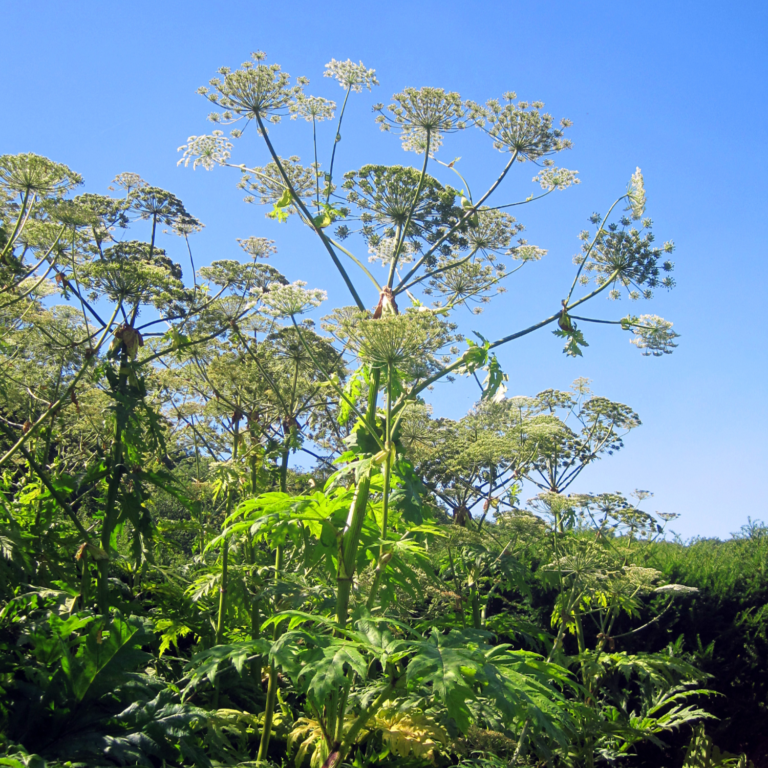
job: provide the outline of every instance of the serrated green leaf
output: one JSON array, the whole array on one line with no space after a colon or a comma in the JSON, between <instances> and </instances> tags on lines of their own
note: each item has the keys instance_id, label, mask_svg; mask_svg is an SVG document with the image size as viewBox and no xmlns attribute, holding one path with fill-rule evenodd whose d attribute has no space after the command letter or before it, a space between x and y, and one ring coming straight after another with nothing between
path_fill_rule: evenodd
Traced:
<instances>
[{"instance_id":1,"label":"serrated green leaf","mask_svg":"<svg viewBox=\"0 0 768 768\"><path fill-rule=\"evenodd\" d=\"M299 677L311 676L307 694L314 699L317 704L322 704L332 692L339 690L347 681L348 671L353 671L364 681L367 674L367 665L360 653L352 645L345 644L335 644L323 649L323 656L316 661L306 664L302 670Z\"/></svg>"}]
</instances>

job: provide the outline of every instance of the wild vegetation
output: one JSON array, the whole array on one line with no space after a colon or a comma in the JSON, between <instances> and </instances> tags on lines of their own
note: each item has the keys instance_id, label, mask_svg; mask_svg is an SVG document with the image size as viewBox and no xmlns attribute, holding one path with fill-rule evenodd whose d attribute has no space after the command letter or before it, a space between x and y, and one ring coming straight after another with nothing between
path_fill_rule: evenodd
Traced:
<instances>
[{"instance_id":1,"label":"wild vegetation","mask_svg":"<svg viewBox=\"0 0 768 768\"><path fill-rule=\"evenodd\" d=\"M0 156L0 548L0 740L2 765L194 766L543 765L747 765L746 758L719 752L710 735L735 752L750 745L730 716L745 711L764 720L764 671L755 672L765 648L765 529L757 524L731 543L673 544L663 539L668 517L641 510L647 492L575 494L568 489L591 463L622 448L624 437L641 422L632 408L592 393L586 380L528 397L509 397L495 349L547 327L563 340L565 354L579 358L587 344L584 324L615 325L648 357L672 352L677 336L669 322L649 313L608 320L581 315L600 297L648 300L657 288L672 288L671 242L656 246L639 168L605 214L593 214L563 285L563 302L495 340L465 337L459 320L500 294L508 277L547 254L521 237L523 226L508 212L578 183L576 172L555 166L552 157L569 147L568 125L510 93L480 105L438 88L406 89L375 109L381 129L397 134L419 167L371 165L340 174L342 125L360 92L378 85L373 69L333 59L324 73L343 87L343 106L313 95L258 53L236 71L225 68L201 92L217 109L209 119L231 131L191 137L181 149L184 165L233 168L248 202L266 205L268 218L309 229L347 287L352 305L319 310L326 294L289 280L264 261L278 252L274 241L255 236L239 239L244 257L195 267L192 244L202 225L176 196L128 173L118 175L113 196L74 193L83 180L66 166L33 154ZM500 152L499 174L474 195L457 160L442 162L436 152L452 133L472 130ZM480 388L476 407L458 422L435 416L426 399L433 384L457 376L473 377ZM520 201L505 197L505 180L526 162L535 165L537 192ZM306 147L282 147L279 122L285 116L307 121ZM252 140L247 155L261 152L263 165L238 165L234 146ZM326 170L321 170L323 121L335 120ZM722 634L713 638L714 614L722 618ZM527 503L523 487L539 492Z\"/></svg>"}]
</instances>

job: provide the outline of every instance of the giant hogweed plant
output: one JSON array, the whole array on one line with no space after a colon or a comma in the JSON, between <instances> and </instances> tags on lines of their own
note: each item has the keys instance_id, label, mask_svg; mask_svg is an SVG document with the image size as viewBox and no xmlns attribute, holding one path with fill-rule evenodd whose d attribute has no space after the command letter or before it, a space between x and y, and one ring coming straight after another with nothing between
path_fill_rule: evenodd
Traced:
<instances>
[{"instance_id":1,"label":"giant hogweed plant","mask_svg":"<svg viewBox=\"0 0 768 768\"><path fill-rule=\"evenodd\" d=\"M463 731L471 724L480 702L522 727L564 741L570 723L559 703L571 680L550 660L490 642L490 636L477 628L422 635L388 616L393 585L408 588L411 573L425 563L427 542L441 533L424 515L424 486L411 461L404 437L408 420L422 406L425 392L440 379L485 372L482 401L503 401L506 380L493 350L550 325L565 342L564 353L578 357L587 345L582 323L609 323L631 332L644 355L671 353L677 336L669 322L650 314L605 321L576 313L599 296L650 299L655 288L672 288L671 242L656 247L640 169L633 173L626 190L580 236L582 246L560 304L528 327L458 349L462 337L452 319L460 307L479 308L504 290L505 279L546 255L544 250L519 237L523 226L508 212L578 183L576 172L555 166L553 156L570 147L567 119L556 124L540 103L520 101L513 92L480 104L439 88L408 88L374 107L381 130L399 135L404 151L416 154L417 166L369 164L340 175L338 151L356 95L378 84L373 70L352 62L331 61L323 74L338 81L345 96L340 110L331 99L306 94L307 78L294 81L260 52L236 70L225 67L200 92L215 108L209 119L230 131L189 137L180 164L236 169L247 202L269 205L267 217L279 223L295 221L316 235L318 252L330 259L349 292L353 305L335 309L323 322L354 372L347 382L313 348L309 331L296 318L316 306L319 295L300 284L266 286L263 301L274 314L287 320L327 390L338 399L338 420L350 430L337 469L322 492L291 497L284 487L243 504L230 517L216 547L239 534L267 543L275 553L274 578L280 581L301 567L321 574L331 594L300 609L276 609L263 628L268 634L252 652L268 655L270 672L258 759L267 758L282 679L305 697L307 721L295 735L316 766L341 765L382 712L413 707L444 713ZM481 193L473 192L457 161L442 162L436 153L458 131L474 131L502 154L499 173ZM296 148L283 146L279 125L284 116L312 123L305 148L310 160L303 166ZM506 181L526 161L536 167L537 192L520 201L505 197ZM564 470L577 472L590 446L571 435L554 436L574 458ZM262 165L235 163L235 145L251 139L261 149ZM553 468L531 462L528 470L563 481L562 451ZM322 157L321 122L336 119L329 157ZM620 415L628 429L633 415Z\"/></svg>"},{"instance_id":2,"label":"giant hogweed plant","mask_svg":"<svg viewBox=\"0 0 768 768\"><path fill-rule=\"evenodd\" d=\"M2 260L0 267L0 321L4 331L0 349L0 460L6 493L22 494L38 507L27 529L42 554L60 534L55 509L62 511L77 531L74 547L81 576L72 609L87 610L94 604L103 615L116 603L109 586L117 568L128 567L136 583L152 551L155 525L150 512L151 492L167 492L194 510L168 470L168 423L163 417L161 366L182 365L195 350L230 332L237 322L247 326L260 302L261 286L287 281L274 269L255 262L249 268L235 262L218 262L200 271L205 282L198 283L188 237L202 226L173 194L149 185L134 174L121 174L114 181L125 193L121 198L89 194L67 197L82 180L67 167L33 154L0 157ZM169 258L160 243L166 233L183 239L193 272L191 284L183 284L181 266ZM121 564L116 539L126 532L132 537L130 558ZM240 243L254 258L270 245L252 237ZM126 237L129 225L146 227L147 241ZM87 507L94 521L87 529L82 512ZM52 306L55 296L66 303ZM96 591L90 587L95 569Z\"/></svg>"},{"instance_id":3,"label":"giant hogweed plant","mask_svg":"<svg viewBox=\"0 0 768 768\"><path fill-rule=\"evenodd\" d=\"M229 515L246 488L252 496L274 485L286 491L287 453L300 442L296 421L311 409L310 424L318 420L326 391L308 371L305 347L328 368L343 374L336 353L306 328L300 340L293 326L283 328L270 321L274 302L292 297L275 289L288 282L274 269L255 260L274 249L266 239L246 238L239 242L253 263L221 259L196 273L189 237L202 226L173 194L149 185L134 174L122 174L114 181L126 194L112 197L89 194L71 197L81 178L65 167L34 154L0 157L2 257L0 268L0 466L3 470L0 495L2 555L12 577L2 580L3 649L24 638L9 654L9 702L27 698L26 716L9 717L10 704L2 707L3 737L35 744L31 723L51 722L46 739L36 741L48 758L104 752L112 737L122 733L126 740L113 759L143 759L150 753L174 761L192 755L187 740L169 741L175 722L191 734L201 722L193 707L169 702L173 692L163 691L168 667L128 701L107 685L103 698L66 703L67 690L59 685L62 674L71 676L76 689L100 670L107 639L118 624L111 613L138 610L157 599L163 605L155 628L163 634L156 662L178 640L194 632L204 646L223 642L229 624L244 614L252 636L260 623L261 595L253 593L254 573L262 564L247 541L241 542L233 572L242 588L236 614L227 598L229 547L221 547L218 602L207 617L206 588L197 583L185 595L178 579L154 560L167 532L155 515L161 494L180 504L199 522L199 551L207 545L204 505L169 472L186 459L186 440L204 447L209 456L195 455L198 481L202 458L218 460L207 515ZM167 256L165 234L182 247L193 273L184 284L181 266ZM129 749L155 713L163 747L144 737L143 746ZM76 663L48 650L60 641L79 644ZM74 749L65 735L83 719L93 727ZM129 679L138 657L134 654L123 670ZM145 240L136 239L129 227L144 228ZM57 640L56 617L67 619ZM128 617L131 627L144 620ZM30 662L25 646L40 664ZM40 630L29 634L30 621Z\"/></svg>"}]
</instances>

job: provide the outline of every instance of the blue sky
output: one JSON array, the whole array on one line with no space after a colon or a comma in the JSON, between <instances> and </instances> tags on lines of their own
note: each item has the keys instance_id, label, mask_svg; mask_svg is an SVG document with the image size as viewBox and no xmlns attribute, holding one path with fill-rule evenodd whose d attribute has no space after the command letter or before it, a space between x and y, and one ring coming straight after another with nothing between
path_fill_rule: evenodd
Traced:
<instances>
[{"instance_id":1,"label":"blue sky","mask_svg":"<svg viewBox=\"0 0 768 768\"><path fill-rule=\"evenodd\" d=\"M766 103L768 4L761 2L563 2L370 2L284 3L232 0L226 2L4 3L0 67L5 76L1 153L34 152L65 163L85 177L86 190L103 193L117 172L132 171L178 195L207 228L193 242L198 265L239 255L235 238L253 235L275 238L280 251L272 263L291 278L329 291L329 306L349 302L340 279L304 232L263 219L263 210L243 204L234 173L178 168L176 148L190 135L210 132L207 103L194 93L223 65L235 67L258 48L292 75L310 77L309 93L339 100L344 92L321 72L330 58L360 60L376 70L381 86L352 99L337 163L345 171L367 162L416 163L415 156L401 153L396 138L378 132L369 107L407 86L438 85L480 102L514 89L522 99L543 101L554 116L571 118L574 149L556 158L559 165L579 170L582 184L519 211L530 241L549 250L547 258L511 280L508 293L481 316L461 317L462 328L497 337L553 313L570 284L578 235L592 212L604 210L622 193L636 165L644 170L650 215L659 241L674 239L677 288L640 305L599 300L589 313L600 318L650 311L674 321L681 345L671 357L643 359L619 330L588 328L590 346L581 360L564 357L560 343L546 329L502 350L499 357L510 378L509 394L532 394L549 387L565 389L578 375L592 379L594 392L634 407L644 424L627 438L625 450L587 469L575 491L629 491L637 487L655 492L647 509L681 514L671 527L684 536L726 536L751 518L768 519L763 486L767 460L766 337L768 117ZM494 179L504 158L477 137L448 137L438 156L447 161L459 156L474 190ZM470 406L477 392L468 384L438 387L434 399L436 413L459 418ZM272 132L280 154L306 153L306 125L288 124ZM518 166L507 190L511 198L531 193L534 167ZM259 164L267 161L258 143L244 140L233 161ZM320 136L330 147L332 128Z\"/></svg>"}]
</instances>

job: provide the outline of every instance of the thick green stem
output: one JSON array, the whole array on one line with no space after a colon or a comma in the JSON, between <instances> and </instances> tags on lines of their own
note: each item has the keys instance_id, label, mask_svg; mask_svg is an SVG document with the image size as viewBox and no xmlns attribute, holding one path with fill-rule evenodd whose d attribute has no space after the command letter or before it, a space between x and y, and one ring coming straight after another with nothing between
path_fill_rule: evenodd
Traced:
<instances>
[{"instance_id":1,"label":"thick green stem","mask_svg":"<svg viewBox=\"0 0 768 768\"><path fill-rule=\"evenodd\" d=\"M337 576L337 595L336 614L339 627L344 628L347 622L351 590L360 536L367 511L370 489L370 474L368 471L358 482L343 535L341 537ZM368 407L366 418L370 430L375 430L375 415L381 373L380 369L374 369L371 374L371 378L368 396Z\"/></svg>"},{"instance_id":2,"label":"thick green stem","mask_svg":"<svg viewBox=\"0 0 768 768\"><path fill-rule=\"evenodd\" d=\"M586 646L582 620L578 603L574 606L573 613L574 623L579 653L581 657L580 666L581 670L582 682L591 698L591 679L587 672L586 662L584 658L587 649Z\"/></svg>"},{"instance_id":3,"label":"thick green stem","mask_svg":"<svg viewBox=\"0 0 768 768\"><path fill-rule=\"evenodd\" d=\"M264 724L258 752L257 760L266 760L267 753L273 725L278 689L278 674L276 662L272 661L269 670L268 685L264 716ZM289 452L288 440L290 434L285 434L280 467L279 484L281 493L287 493L287 476ZM283 545L278 545L275 550L274 581L278 584L283 566ZM276 623L273 628L273 641L277 640L280 632Z\"/></svg>"},{"instance_id":4,"label":"thick green stem","mask_svg":"<svg viewBox=\"0 0 768 768\"><path fill-rule=\"evenodd\" d=\"M583 655L586 653L586 646L578 601L573 609L573 616L578 647L580 657L580 664L582 683L587 692L587 698L586 702L587 707L594 706L592 691L591 679L588 674L586 660ZM587 730L583 736L584 742L583 749L587 762L584 768L593 768L594 764L594 744L592 736Z\"/></svg>"},{"instance_id":5,"label":"thick green stem","mask_svg":"<svg viewBox=\"0 0 768 768\"><path fill-rule=\"evenodd\" d=\"M273 725L275 707L277 698L278 678L278 673L276 664L273 660L269 669L268 688L264 716L264 725L262 735L259 746L257 761L265 760L267 753ZM273 631L273 640L277 640L277 626ZM278 558L281 554L281 548L278 548L278 554L276 557L276 566Z\"/></svg>"},{"instance_id":6,"label":"thick green stem","mask_svg":"<svg viewBox=\"0 0 768 768\"><path fill-rule=\"evenodd\" d=\"M357 718L346 735L342 744L339 749L339 756L333 766L337 766L341 764L351 748L354 744L360 732L371 718L379 711L393 693L395 689L396 682L390 682L378 697L374 701L369 708L365 709Z\"/></svg>"},{"instance_id":7,"label":"thick green stem","mask_svg":"<svg viewBox=\"0 0 768 768\"><path fill-rule=\"evenodd\" d=\"M90 580L89 576L88 559L88 554L87 549L84 549L81 557L81 570L80 593L80 610L87 610L89 597L89 584Z\"/></svg>"},{"instance_id":8,"label":"thick green stem","mask_svg":"<svg viewBox=\"0 0 768 768\"><path fill-rule=\"evenodd\" d=\"M264 725L258 752L257 760L265 760L273 726L275 708L277 699L278 679L277 667L274 661L270 664L267 695L265 707L264 720ZM275 561L275 582L277 583L279 579L279 575L282 569L283 549L281 545L276 548ZM273 628L273 641L277 640L279 631L276 623Z\"/></svg>"},{"instance_id":9,"label":"thick green stem","mask_svg":"<svg viewBox=\"0 0 768 768\"><path fill-rule=\"evenodd\" d=\"M471 590L471 604L474 629L481 630L483 627L482 615L480 607L480 600L478 590L475 586Z\"/></svg>"},{"instance_id":10,"label":"thick green stem","mask_svg":"<svg viewBox=\"0 0 768 768\"><path fill-rule=\"evenodd\" d=\"M259 596L253 596L251 604L251 636L253 640L259 635L260 619L260 615ZM254 498L257 494L257 463L258 455L252 446L252 453L250 458L251 480L251 494ZM256 550L250 533L247 534L247 546L248 562L251 567L251 578L255 575L256 555Z\"/></svg>"},{"instance_id":11,"label":"thick green stem","mask_svg":"<svg viewBox=\"0 0 768 768\"><path fill-rule=\"evenodd\" d=\"M382 542L380 548L378 561L367 604L367 609L372 610L375 605L379 588L386 570L387 554L386 544L388 520L388 509L391 486L392 452L392 437L393 433L392 420L392 366L388 365L386 422L385 427L385 446L386 456L383 469L383 488L381 534Z\"/></svg>"},{"instance_id":12,"label":"thick green stem","mask_svg":"<svg viewBox=\"0 0 768 768\"><path fill-rule=\"evenodd\" d=\"M221 645L224 639L225 625L225 619L227 607L228 556L229 550L229 540L225 538L222 543L222 561L221 580L219 592L219 603L217 625L215 639L215 645Z\"/></svg>"},{"instance_id":13,"label":"thick green stem","mask_svg":"<svg viewBox=\"0 0 768 768\"><path fill-rule=\"evenodd\" d=\"M109 464L110 476L101 533L101 548L109 554L112 534L116 523L116 506L120 483L124 474L122 436L128 421L129 413L125 402L127 390L128 366L129 366L127 349L124 344L121 350L117 384L113 393L116 397L116 417L113 446ZM98 584L97 601L98 609L101 614L107 614L109 607L108 580L109 559L98 560Z\"/></svg>"},{"instance_id":14,"label":"thick green stem","mask_svg":"<svg viewBox=\"0 0 768 768\"><path fill-rule=\"evenodd\" d=\"M314 158L314 168L316 188L316 202L319 210L320 204L319 175L319 169L317 147L316 120L314 114L312 118L313 128L313 136Z\"/></svg>"},{"instance_id":15,"label":"thick green stem","mask_svg":"<svg viewBox=\"0 0 768 768\"><path fill-rule=\"evenodd\" d=\"M457 597L458 595L459 608L461 615L462 626L466 629L466 624L462 592L452 553L451 547L449 545L448 550L449 562L456 591Z\"/></svg>"},{"instance_id":16,"label":"thick green stem","mask_svg":"<svg viewBox=\"0 0 768 768\"><path fill-rule=\"evenodd\" d=\"M222 645L226 629L227 598L228 588L228 572L229 540L225 535L222 539L222 565L217 623L215 638L215 645ZM235 462L238 454L239 436L238 425L235 421L232 452L232 458ZM234 499L233 491L231 487L227 489L226 504L226 517L230 515ZM218 708L220 688L220 677L217 677L213 705L214 709Z\"/></svg>"},{"instance_id":17,"label":"thick green stem","mask_svg":"<svg viewBox=\"0 0 768 768\"><path fill-rule=\"evenodd\" d=\"M158 218L157 214L153 214L152 219L152 227L148 262L152 263L155 248L156 230ZM140 302L137 300L132 312L130 320L130 325L133 327L137 318L140 305Z\"/></svg>"},{"instance_id":18,"label":"thick green stem","mask_svg":"<svg viewBox=\"0 0 768 768\"><path fill-rule=\"evenodd\" d=\"M336 721L334 735L334 741L338 743L342 742L347 701L352 682L351 676L346 682L341 692L340 699L338 704Z\"/></svg>"}]
</instances>

